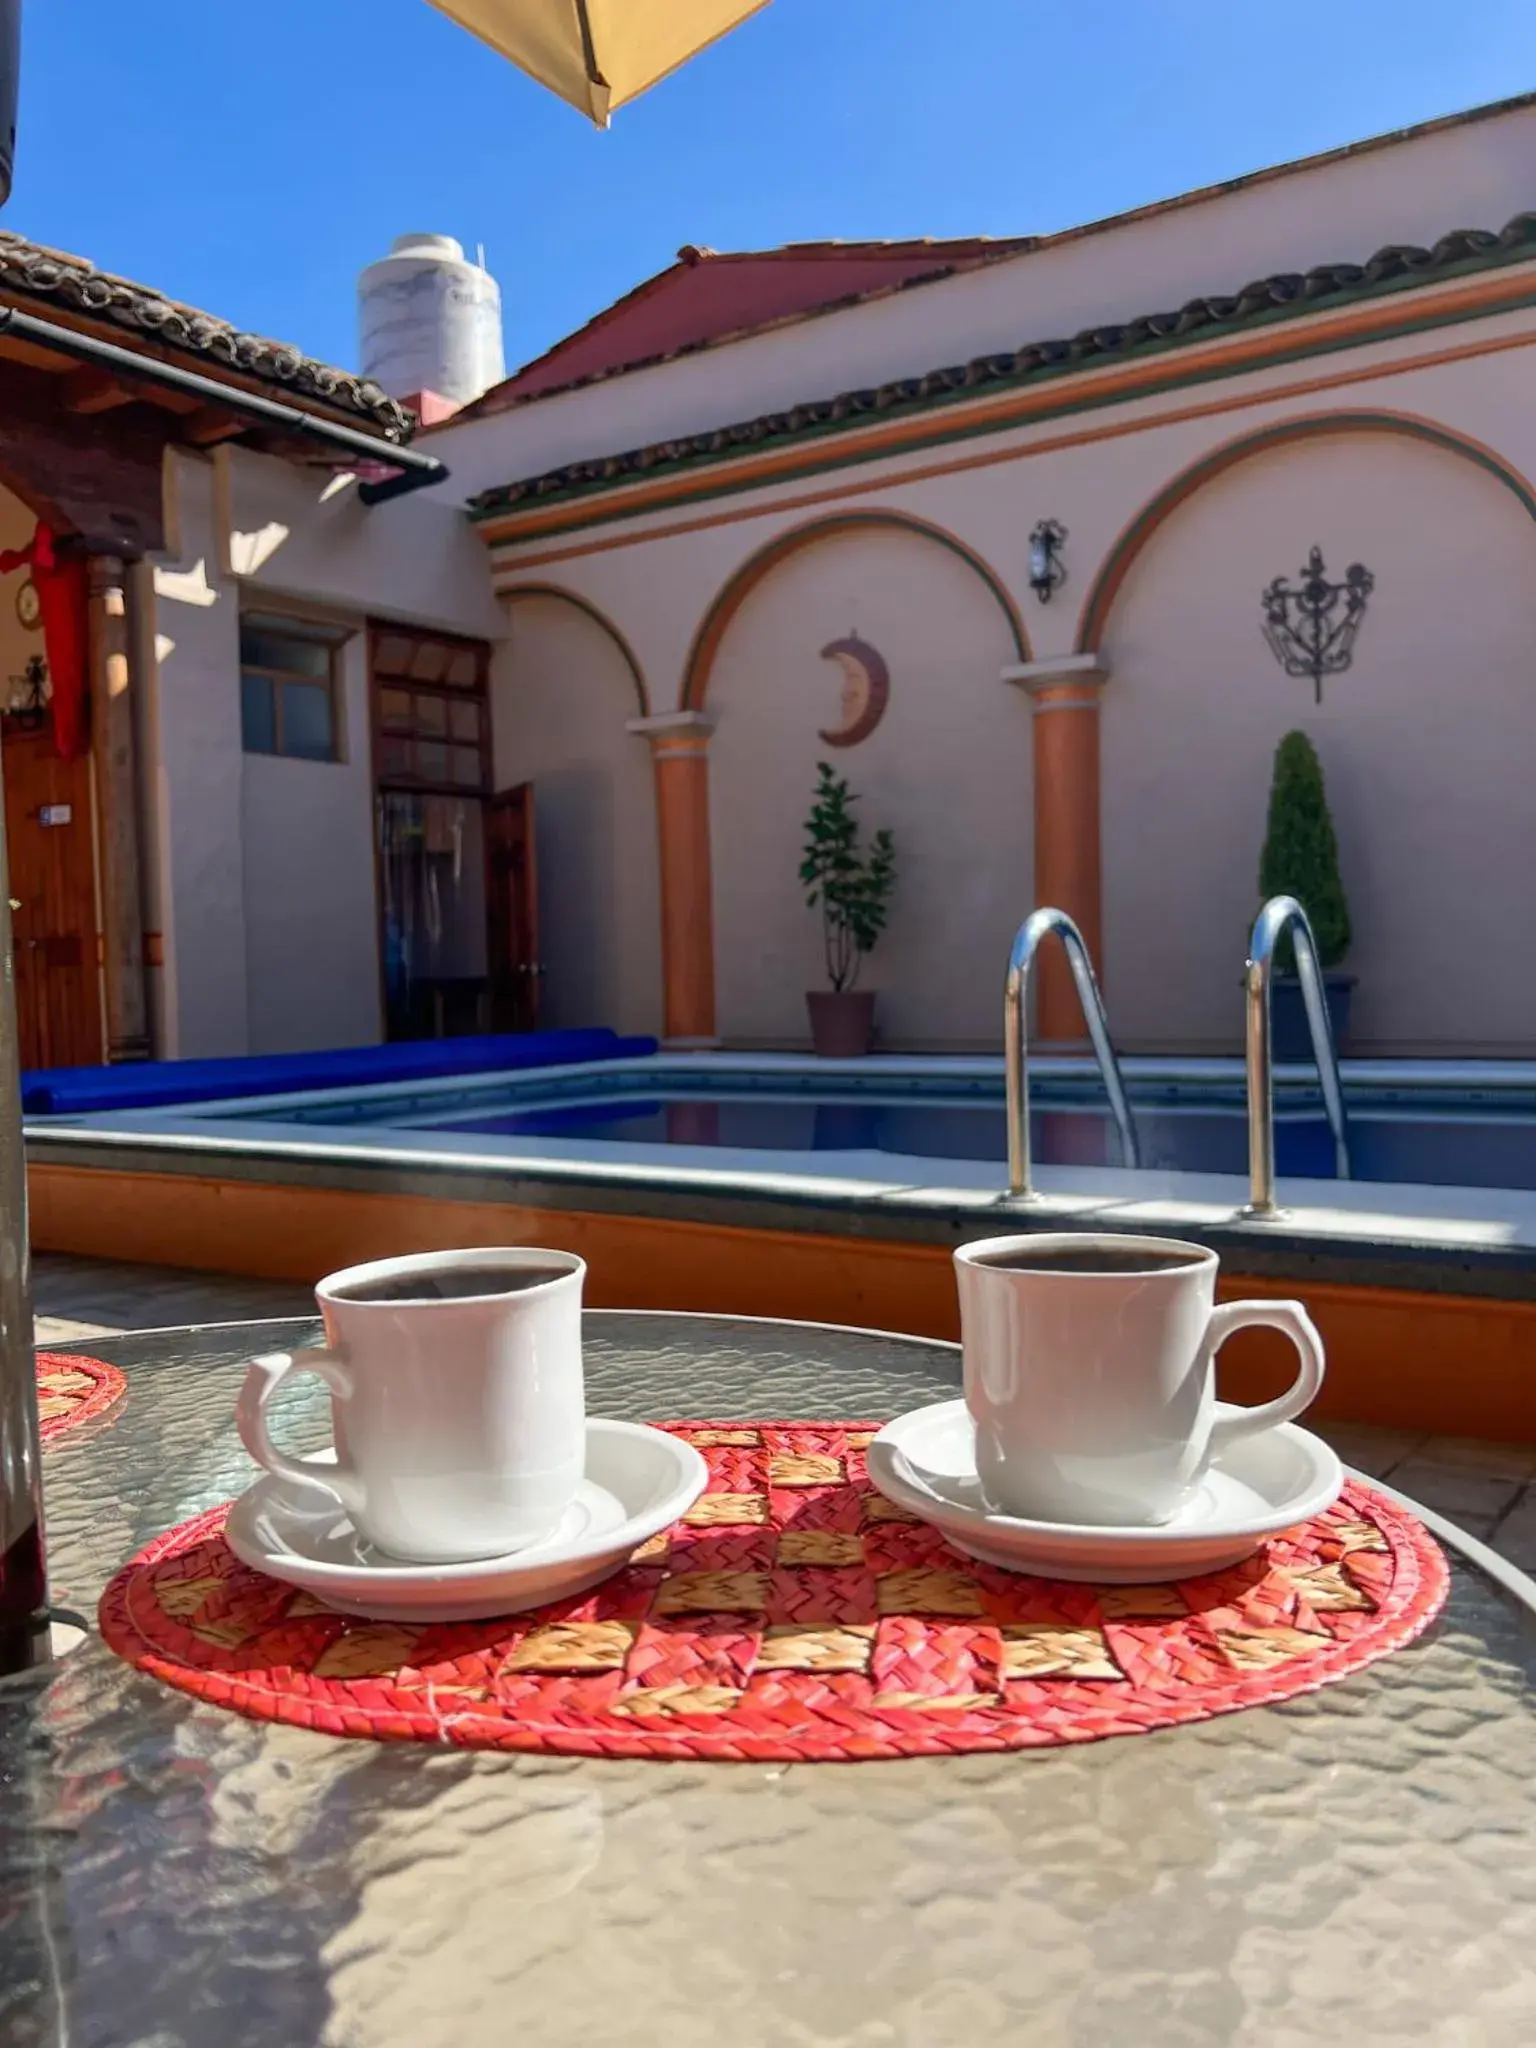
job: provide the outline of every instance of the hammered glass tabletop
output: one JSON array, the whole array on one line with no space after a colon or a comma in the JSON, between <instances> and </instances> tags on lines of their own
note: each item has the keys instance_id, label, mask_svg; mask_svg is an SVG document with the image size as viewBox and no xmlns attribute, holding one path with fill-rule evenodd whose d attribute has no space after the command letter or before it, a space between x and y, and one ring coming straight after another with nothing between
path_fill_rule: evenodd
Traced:
<instances>
[{"instance_id":1,"label":"hammered glass tabletop","mask_svg":"<svg viewBox=\"0 0 1536 2048\"><path fill-rule=\"evenodd\" d=\"M508 2041L718 2048L1307 2048L1320 2041L1504 2048L1529 2041L1536 1998L1536 1623L1520 1599L1456 1554L1448 1608L1420 1641L1355 1677L1301 1699L1201 1724L1063 1750L847 1765L666 1764L504 1756L347 1741L245 1719L165 1689L90 1640L50 1674L0 1685L0 2042L20 2048L500 2048ZM96 1339L85 1345L128 1371L126 1401L49 1449L45 1465L54 1599L89 1613L111 1572L149 1537L250 1483L231 1410L246 1356L313 1338L314 1324L284 1323ZM867 1333L726 1318L604 1312L587 1318L588 1400L593 1411L643 1419L882 1418L956 1392L959 1360L951 1346ZM317 1449L329 1429L323 1389L300 1381L282 1396L287 1443Z\"/></svg>"}]
</instances>

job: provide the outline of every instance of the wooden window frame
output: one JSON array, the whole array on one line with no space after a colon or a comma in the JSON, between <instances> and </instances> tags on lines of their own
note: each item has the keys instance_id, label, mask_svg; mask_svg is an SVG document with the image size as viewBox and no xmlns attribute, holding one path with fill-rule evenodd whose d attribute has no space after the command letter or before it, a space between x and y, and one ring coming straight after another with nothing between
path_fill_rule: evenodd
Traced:
<instances>
[{"instance_id":1,"label":"wooden window frame","mask_svg":"<svg viewBox=\"0 0 1536 2048\"><path fill-rule=\"evenodd\" d=\"M262 677L272 686L274 747L254 748L246 743L242 701L242 751L260 758L307 762L317 765L342 765L346 762L344 704L339 655L356 628L287 613L269 612L253 608L240 611L241 645L239 671L242 699L246 675ZM283 689L285 682L327 690L330 707L332 751L325 755L288 751L283 744ZM243 635L247 625L271 638L285 638L326 649L327 665L325 680L313 674L244 659Z\"/></svg>"},{"instance_id":2,"label":"wooden window frame","mask_svg":"<svg viewBox=\"0 0 1536 2048\"><path fill-rule=\"evenodd\" d=\"M447 632L375 621L369 627L369 697L375 790L385 792L483 800L491 794L494 781L493 739L490 716L490 643ZM470 744L451 737L451 712L446 714L442 735L386 727L383 716L384 691L398 690L414 697L430 697L448 704L472 702L478 707L480 778L473 784L389 774L384 769L384 749L390 741L402 741L413 747L422 740L449 746ZM476 676L472 683L456 685L382 673L378 663L379 642L385 638L400 639L418 645L444 646L474 654Z\"/></svg>"}]
</instances>

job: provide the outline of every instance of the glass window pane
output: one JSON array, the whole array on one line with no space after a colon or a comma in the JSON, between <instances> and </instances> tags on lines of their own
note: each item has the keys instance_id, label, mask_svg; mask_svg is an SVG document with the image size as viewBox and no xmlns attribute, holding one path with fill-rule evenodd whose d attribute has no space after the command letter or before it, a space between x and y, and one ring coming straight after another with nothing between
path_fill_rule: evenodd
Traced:
<instances>
[{"instance_id":1,"label":"glass window pane","mask_svg":"<svg viewBox=\"0 0 1536 2048\"><path fill-rule=\"evenodd\" d=\"M330 673L331 651L326 645L296 636L260 629L245 620L241 629L241 660L247 665L279 670L327 680Z\"/></svg>"},{"instance_id":2,"label":"glass window pane","mask_svg":"<svg viewBox=\"0 0 1536 2048\"><path fill-rule=\"evenodd\" d=\"M269 679L259 674L243 673L241 679L242 742L245 752L276 753L276 732L273 687Z\"/></svg>"},{"instance_id":3,"label":"glass window pane","mask_svg":"<svg viewBox=\"0 0 1536 2048\"><path fill-rule=\"evenodd\" d=\"M450 749L451 777L457 785L470 788L478 788L481 782L481 762L479 749L456 746Z\"/></svg>"},{"instance_id":4,"label":"glass window pane","mask_svg":"<svg viewBox=\"0 0 1536 2048\"><path fill-rule=\"evenodd\" d=\"M380 720L384 729L390 731L410 731L412 722L412 700L408 691L386 688L381 691Z\"/></svg>"},{"instance_id":5,"label":"glass window pane","mask_svg":"<svg viewBox=\"0 0 1536 2048\"><path fill-rule=\"evenodd\" d=\"M382 742L380 765L380 775L389 780L410 779L413 773L411 744L407 741L387 738Z\"/></svg>"},{"instance_id":6,"label":"glass window pane","mask_svg":"<svg viewBox=\"0 0 1536 2048\"><path fill-rule=\"evenodd\" d=\"M452 651L444 679L451 686L459 688L471 688L477 683L479 675L479 657L477 649L457 648Z\"/></svg>"},{"instance_id":7,"label":"glass window pane","mask_svg":"<svg viewBox=\"0 0 1536 2048\"><path fill-rule=\"evenodd\" d=\"M282 687L282 740L284 755L317 760L331 760L335 755L331 692L328 687L318 687L307 684L285 683Z\"/></svg>"},{"instance_id":8,"label":"glass window pane","mask_svg":"<svg viewBox=\"0 0 1536 2048\"><path fill-rule=\"evenodd\" d=\"M421 641L416 645L411 664L410 673L415 680L426 682L436 682L441 680L448 660L449 650L443 643L434 641Z\"/></svg>"},{"instance_id":9,"label":"glass window pane","mask_svg":"<svg viewBox=\"0 0 1536 2048\"><path fill-rule=\"evenodd\" d=\"M394 676L402 676L409 673L414 643L403 635L384 633L376 641L374 653L374 666L379 673Z\"/></svg>"},{"instance_id":10,"label":"glass window pane","mask_svg":"<svg viewBox=\"0 0 1536 2048\"><path fill-rule=\"evenodd\" d=\"M416 748L416 763L418 776L423 782L442 784L448 780L448 750L445 745L437 742L421 741Z\"/></svg>"},{"instance_id":11,"label":"glass window pane","mask_svg":"<svg viewBox=\"0 0 1536 2048\"><path fill-rule=\"evenodd\" d=\"M479 711L477 703L472 700L453 700L450 705L450 733L454 739L474 743L479 741Z\"/></svg>"},{"instance_id":12,"label":"glass window pane","mask_svg":"<svg viewBox=\"0 0 1536 2048\"><path fill-rule=\"evenodd\" d=\"M435 696L417 695L414 700L414 730L433 736L443 735L447 729L447 700Z\"/></svg>"}]
</instances>

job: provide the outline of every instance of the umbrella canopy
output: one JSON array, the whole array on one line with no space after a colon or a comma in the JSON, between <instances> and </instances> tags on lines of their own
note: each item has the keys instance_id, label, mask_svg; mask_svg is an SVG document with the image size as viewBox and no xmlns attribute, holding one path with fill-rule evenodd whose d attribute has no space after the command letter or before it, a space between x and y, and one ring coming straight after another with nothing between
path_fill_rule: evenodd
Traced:
<instances>
[{"instance_id":1,"label":"umbrella canopy","mask_svg":"<svg viewBox=\"0 0 1536 2048\"><path fill-rule=\"evenodd\" d=\"M766 4L768 0L433 0L433 4L603 127L614 109L634 98Z\"/></svg>"}]
</instances>

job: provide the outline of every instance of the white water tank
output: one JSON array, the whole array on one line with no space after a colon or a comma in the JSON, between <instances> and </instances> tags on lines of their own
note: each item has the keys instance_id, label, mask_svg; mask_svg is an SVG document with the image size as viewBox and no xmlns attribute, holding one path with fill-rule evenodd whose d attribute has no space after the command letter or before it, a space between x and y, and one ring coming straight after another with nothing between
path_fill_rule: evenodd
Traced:
<instances>
[{"instance_id":1,"label":"white water tank","mask_svg":"<svg viewBox=\"0 0 1536 2048\"><path fill-rule=\"evenodd\" d=\"M389 255L365 268L358 281L361 372L396 398L431 391L463 405L501 381L505 375L499 287L485 268L466 259L459 241L446 235L410 234L395 239Z\"/></svg>"}]
</instances>

